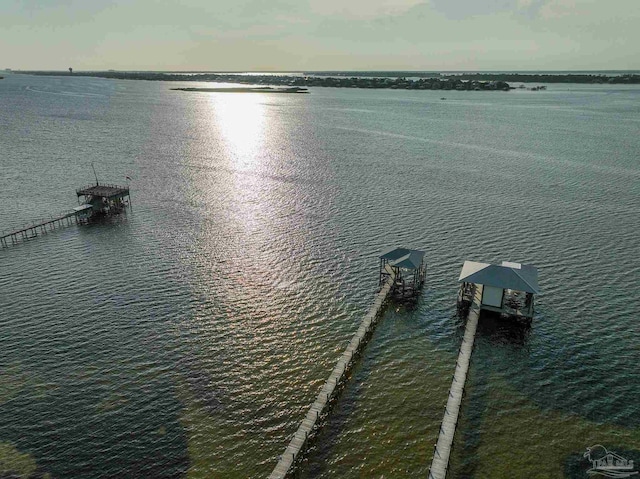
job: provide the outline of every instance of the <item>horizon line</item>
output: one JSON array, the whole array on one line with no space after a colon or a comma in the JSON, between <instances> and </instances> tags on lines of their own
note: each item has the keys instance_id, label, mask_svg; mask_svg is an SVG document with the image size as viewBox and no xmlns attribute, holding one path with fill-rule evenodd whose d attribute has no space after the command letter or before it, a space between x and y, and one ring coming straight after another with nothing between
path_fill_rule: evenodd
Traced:
<instances>
[{"instance_id":1,"label":"horizon line","mask_svg":"<svg viewBox=\"0 0 640 479\"><path fill-rule=\"evenodd\" d=\"M538 73L542 72L571 74L571 73L625 72L636 72L640 73L640 69L571 69L563 70L555 69L523 70L515 69L511 70L507 69L483 70L478 69L460 70L423 70L401 69L364 69L346 70L334 69L312 70L285 69L253 70L248 69L242 70L174 70L122 69L113 68L111 69L74 69L74 71L81 72L93 72L158 73L362 73L394 73L398 72L407 73ZM62 69L20 69L6 68L2 71L25 72L68 72L68 68Z\"/></svg>"}]
</instances>

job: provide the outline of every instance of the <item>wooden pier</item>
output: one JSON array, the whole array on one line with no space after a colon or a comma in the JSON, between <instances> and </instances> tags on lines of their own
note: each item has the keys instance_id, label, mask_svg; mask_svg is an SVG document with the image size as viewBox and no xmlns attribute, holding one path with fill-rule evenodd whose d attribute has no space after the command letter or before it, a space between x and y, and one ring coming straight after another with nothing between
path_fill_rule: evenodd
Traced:
<instances>
[{"instance_id":1,"label":"wooden pier","mask_svg":"<svg viewBox=\"0 0 640 479\"><path fill-rule=\"evenodd\" d=\"M49 218L40 220L23 227L15 229L9 232L3 232L0 238L0 247L4 248L13 245L17 245L20 241L24 241L36 237L40 234L45 234L59 227L68 226L75 224L84 224L88 219L88 214L92 208L91 205L82 205L71 210L52 216Z\"/></svg>"},{"instance_id":2,"label":"wooden pier","mask_svg":"<svg viewBox=\"0 0 640 479\"><path fill-rule=\"evenodd\" d=\"M483 290L483 285L476 285L473 292L473 300L469 312L462 342L460 348L452 383L442 421L429 472L428 479L446 479L449 460L463 396L467 374L473 349L477 327L481 309Z\"/></svg>"},{"instance_id":3,"label":"wooden pier","mask_svg":"<svg viewBox=\"0 0 640 479\"><path fill-rule=\"evenodd\" d=\"M46 219L35 221L25 226L0 234L0 247L4 248L38 236L38 234L45 234L49 231L53 231L57 227L86 223L95 216L107 216L119 213L126 207L125 197L129 199L129 205L131 204L129 187L101 184L96 180L96 184L87 186L76 190L77 199L84 198L83 203L72 209Z\"/></svg>"},{"instance_id":4,"label":"wooden pier","mask_svg":"<svg viewBox=\"0 0 640 479\"><path fill-rule=\"evenodd\" d=\"M331 374L314 402L270 475L268 479L283 479L295 469L296 460L303 452L309 438L319 425L321 419L329 409L332 399L336 396L345 380L355 359L366 345L369 334L373 329L386 301L394 288L396 277L395 271L388 264L386 268L387 278L372 305L346 349L338 361Z\"/></svg>"}]
</instances>

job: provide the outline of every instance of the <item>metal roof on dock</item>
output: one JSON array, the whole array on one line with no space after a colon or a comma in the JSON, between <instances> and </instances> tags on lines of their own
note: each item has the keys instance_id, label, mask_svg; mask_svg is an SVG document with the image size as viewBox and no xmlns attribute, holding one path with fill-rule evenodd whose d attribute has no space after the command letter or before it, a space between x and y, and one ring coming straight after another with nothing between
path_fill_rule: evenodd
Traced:
<instances>
[{"instance_id":1,"label":"metal roof on dock","mask_svg":"<svg viewBox=\"0 0 640 479\"><path fill-rule=\"evenodd\" d=\"M380 256L380 259L389 261L390 266L407 269L418 269L422 263L425 253L424 251L415 250L404 248L393 248Z\"/></svg>"},{"instance_id":2,"label":"metal roof on dock","mask_svg":"<svg viewBox=\"0 0 640 479\"><path fill-rule=\"evenodd\" d=\"M539 293L538 278L538 273L535 266L509 262L504 262L500 265L489 264L472 261L465 261L458 281L496 287L503 289L508 289L533 293Z\"/></svg>"}]
</instances>

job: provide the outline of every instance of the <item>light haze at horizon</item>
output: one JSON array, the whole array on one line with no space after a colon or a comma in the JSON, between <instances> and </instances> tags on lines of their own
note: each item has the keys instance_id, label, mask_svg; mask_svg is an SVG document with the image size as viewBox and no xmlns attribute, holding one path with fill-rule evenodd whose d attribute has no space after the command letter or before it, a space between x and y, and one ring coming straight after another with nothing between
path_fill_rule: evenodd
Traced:
<instances>
[{"instance_id":1,"label":"light haze at horizon","mask_svg":"<svg viewBox=\"0 0 640 479\"><path fill-rule=\"evenodd\" d=\"M327 70L635 70L640 68L640 28L640 0L490 0L482 2L471 0L311 0L304 2L289 0L219 2L202 0L183 0L178 4L164 0L97 0L90 2L75 0L9 0L0 4L0 68L27 69L125 70L300 71Z\"/></svg>"}]
</instances>

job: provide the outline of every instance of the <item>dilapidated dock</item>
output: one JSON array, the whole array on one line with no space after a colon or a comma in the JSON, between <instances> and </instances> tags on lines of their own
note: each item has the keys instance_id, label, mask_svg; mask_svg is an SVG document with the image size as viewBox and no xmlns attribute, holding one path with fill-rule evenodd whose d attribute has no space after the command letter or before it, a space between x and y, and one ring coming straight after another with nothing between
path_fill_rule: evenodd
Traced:
<instances>
[{"instance_id":1,"label":"dilapidated dock","mask_svg":"<svg viewBox=\"0 0 640 479\"><path fill-rule=\"evenodd\" d=\"M437 442L435 446L432 462L429 472L428 479L445 479L447 472L454 437L458 421L461 403L464 394L465 384L475 340L476 331L480 315L483 290L483 285L475 285L473 293L473 301L470 308L463 338L460 348L452 383L442 421Z\"/></svg>"},{"instance_id":2,"label":"dilapidated dock","mask_svg":"<svg viewBox=\"0 0 640 479\"><path fill-rule=\"evenodd\" d=\"M43 235L60 227L76 224L84 224L88 219L92 205L81 205L71 210L63 212L44 219L38 220L26 225L7 232L3 232L0 238L0 246L3 248L37 237L39 234Z\"/></svg>"},{"instance_id":3,"label":"dilapidated dock","mask_svg":"<svg viewBox=\"0 0 640 479\"><path fill-rule=\"evenodd\" d=\"M96 181L96 185L89 185L75 191L78 198L84 198L84 203L92 206L94 214L99 215L108 215L118 213L124 208L125 202L125 198L128 198L130 203L130 190L128 186L122 186L110 184L100 184Z\"/></svg>"},{"instance_id":4,"label":"dilapidated dock","mask_svg":"<svg viewBox=\"0 0 640 479\"><path fill-rule=\"evenodd\" d=\"M36 237L40 234L45 234L57 228L74 224L84 224L94 217L99 216L107 216L121 212L127 204L126 198L130 206L130 192L129 187L114 185L99 184L97 180L95 185L90 185L76 190L78 201L83 198L82 204L70 210L46 218L31 222L27 225L0 233L0 247L5 248Z\"/></svg>"}]
</instances>

